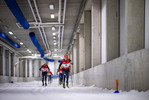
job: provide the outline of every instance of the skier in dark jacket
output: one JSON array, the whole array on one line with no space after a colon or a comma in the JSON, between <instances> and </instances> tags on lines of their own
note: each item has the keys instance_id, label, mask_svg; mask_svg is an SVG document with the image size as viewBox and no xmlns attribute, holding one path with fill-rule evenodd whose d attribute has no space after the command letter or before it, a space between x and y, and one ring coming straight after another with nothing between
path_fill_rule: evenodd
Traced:
<instances>
[{"instance_id":1,"label":"skier in dark jacket","mask_svg":"<svg viewBox=\"0 0 149 100\"><path fill-rule=\"evenodd\" d=\"M50 69L47 64L45 64L41 66L39 70L42 71L42 86L44 86L44 81L45 81L45 86L47 86L47 83L46 82L48 70L50 70ZM45 80L44 80L44 79L45 79Z\"/></svg>"},{"instance_id":2,"label":"skier in dark jacket","mask_svg":"<svg viewBox=\"0 0 149 100\"><path fill-rule=\"evenodd\" d=\"M71 60L69 59L67 54L65 54L64 57L64 59L62 59L60 65L59 66L59 70L61 65L62 66L63 74L63 88L65 88L65 77L66 79L66 86L69 87L68 85L69 75L70 69L71 65L70 67Z\"/></svg>"}]
</instances>

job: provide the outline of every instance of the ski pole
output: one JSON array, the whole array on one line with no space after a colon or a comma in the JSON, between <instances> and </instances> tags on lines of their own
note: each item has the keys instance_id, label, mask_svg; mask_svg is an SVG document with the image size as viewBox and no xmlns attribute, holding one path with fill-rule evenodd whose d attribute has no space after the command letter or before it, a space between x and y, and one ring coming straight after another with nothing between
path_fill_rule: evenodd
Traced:
<instances>
[{"instance_id":1,"label":"ski pole","mask_svg":"<svg viewBox=\"0 0 149 100\"><path fill-rule=\"evenodd\" d=\"M72 71L70 69L71 81L72 86L73 88L73 84L72 75Z\"/></svg>"}]
</instances>

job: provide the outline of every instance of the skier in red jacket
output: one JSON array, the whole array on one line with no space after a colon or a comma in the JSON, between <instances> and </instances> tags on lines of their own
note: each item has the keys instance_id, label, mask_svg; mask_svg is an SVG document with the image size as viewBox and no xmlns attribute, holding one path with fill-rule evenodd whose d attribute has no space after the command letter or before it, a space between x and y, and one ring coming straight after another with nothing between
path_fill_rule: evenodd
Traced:
<instances>
[{"instance_id":1,"label":"skier in red jacket","mask_svg":"<svg viewBox=\"0 0 149 100\"><path fill-rule=\"evenodd\" d=\"M51 85L53 73L50 71L46 74L48 75L48 83L50 83Z\"/></svg>"},{"instance_id":2,"label":"skier in red jacket","mask_svg":"<svg viewBox=\"0 0 149 100\"><path fill-rule=\"evenodd\" d=\"M42 71L42 86L44 86L44 80L45 82L45 86L47 86L47 83L46 82L48 70L50 70L50 69L47 64L45 64L41 66L39 70ZM45 77L45 81L44 79Z\"/></svg>"},{"instance_id":3,"label":"skier in red jacket","mask_svg":"<svg viewBox=\"0 0 149 100\"><path fill-rule=\"evenodd\" d=\"M62 66L63 74L63 88L65 88L65 77L66 79L66 86L69 87L68 84L69 77L70 67L71 67L70 64L71 60L69 59L67 54L65 54L64 57L64 59L62 59L60 65L59 66L59 70L61 65Z\"/></svg>"}]
</instances>

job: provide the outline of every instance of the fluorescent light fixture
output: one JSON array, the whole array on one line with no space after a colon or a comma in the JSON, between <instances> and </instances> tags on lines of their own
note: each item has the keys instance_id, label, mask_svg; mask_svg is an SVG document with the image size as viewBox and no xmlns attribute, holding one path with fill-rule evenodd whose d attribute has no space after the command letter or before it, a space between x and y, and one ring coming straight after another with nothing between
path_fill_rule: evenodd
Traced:
<instances>
[{"instance_id":1,"label":"fluorescent light fixture","mask_svg":"<svg viewBox=\"0 0 149 100\"><path fill-rule=\"evenodd\" d=\"M56 35L56 33L53 33L53 35Z\"/></svg>"},{"instance_id":2,"label":"fluorescent light fixture","mask_svg":"<svg viewBox=\"0 0 149 100\"><path fill-rule=\"evenodd\" d=\"M34 56L34 54L31 55Z\"/></svg>"},{"instance_id":3,"label":"fluorescent light fixture","mask_svg":"<svg viewBox=\"0 0 149 100\"><path fill-rule=\"evenodd\" d=\"M4 29L8 29L8 26L4 25L6 26L3 26Z\"/></svg>"},{"instance_id":4,"label":"fluorescent light fixture","mask_svg":"<svg viewBox=\"0 0 149 100\"><path fill-rule=\"evenodd\" d=\"M31 50L27 49L28 52Z\"/></svg>"},{"instance_id":5,"label":"fluorescent light fixture","mask_svg":"<svg viewBox=\"0 0 149 100\"><path fill-rule=\"evenodd\" d=\"M53 40L53 42L56 42L56 40Z\"/></svg>"},{"instance_id":6,"label":"fluorescent light fixture","mask_svg":"<svg viewBox=\"0 0 149 100\"><path fill-rule=\"evenodd\" d=\"M16 40L16 36L12 36L15 38Z\"/></svg>"},{"instance_id":7,"label":"fluorescent light fixture","mask_svg":"<svg viewBox=\"0 0 149 100\"><path fill-rule=\"evenodd\" d=\"M54 19L55 17L55 15L53 14L51 14L51 18Z\"/></svg>"},{"instance_id":8,"label":"fluorescent light fixture","mask_svg":"<svg viewBox=\"0 0 149 100\"><path fill-rule=\"evenodd\" d=\"M53 39L56 39L56 37L53 37Z\"/></svg>"},{"instance_id":9,"label":"fluorescent light fixture","mask_svg":"<svg viewBox=\"0 0 149 100\"><path fill-rule=\"evenodd\" d=\"M57 51L57 49L54 50Z\"/></svg>"},{"instance_id":10,"label":"fluorescent light fixture","mask_svg":"<svg viewBox=\"0 0 149 100\"><path fill-rule=\"evenodd\" d=\"M52 29L54 32L56 28L53 26L52 25Z\"/></svg>"},{"instance_id":11,"label":"fluorescent light fixture","mask_svg":"<svg viewBox=\"0 0 149 100\"><path fill-rule=\"evenodd\" d=\"M13 35L13 32L9 32L10 35Z\"/></svg>"},{"instance_id":12,"label":"fluorescent light fixture","mask_svg":"<svg viewBox=\"0 0 149 100\"><path fill-rule=\"evenodd\" d=\"M54 5L52 4L49 5L50 10L53 10L54 9Z\"/></svg>"},{"instance_id":13,"label":"fluorescent light fixture","mask_svg":"<svg viewBox=\"0 0 149 100\"><path fill-rule=\"evenodd\" d=\"M24 43L20 42L21 45L24 45L22 44Z\"/></svg>"},{"instance_id":14,"label":"fluorescent light fixture","mask_svg":"<svg viewBox=\"0 0 149 100\"><path fill-rule=\"evenodd\" d=\"M31 51L28 52L31 53Z\"/></svg>"},{"instance_id":15,"label":"fluorescent light fixture","mask_svg":"<svg viewBox=\"0 0 149 100\"><path fill-rule=\"evenodd\" d=\"M56 45L56 43L52 43L55 45Z\"/></svg>"}]
</instances>

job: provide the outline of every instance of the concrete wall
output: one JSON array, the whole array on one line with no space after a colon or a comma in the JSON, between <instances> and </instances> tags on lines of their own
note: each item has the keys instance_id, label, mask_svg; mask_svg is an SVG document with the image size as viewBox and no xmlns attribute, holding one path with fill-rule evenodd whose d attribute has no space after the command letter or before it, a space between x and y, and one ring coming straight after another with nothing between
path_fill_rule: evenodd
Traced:
<instances>
[{"instance_id":1,"label":"concrete wall","mask_svg":"<svg viewBox=\"0 0 149 100\"><path fill-rule=\"evenodd\" d=\"M0 75L3 75L3 47L0 47Z\"/></svg>"},{"instance_id":2,"label":"concrete wall","mask_svg":"<svg viewBox=\"0 0 149 100\"><path fill-rule=\"evenodd\" d=\"M149 88L149 80L148 76L149 68L149 49L141 49L143 50L136 51L131 53L127 55L127 54L123 56L110 61L104 64L91 68L87 70L74 75L74 82L80 83L86 85L94 85L101 88L115 89L116 85L115 84L115 80L118 79L119 81L119 90L128 90L134 89L142 91L140 90L148 90Z\"/></svg>"},{"instance_id":3,"label":"concrete wall","mask_svg":"<svg viewBox=\"0 0 149 100\"><path fill-rule=\"evenodd\" d=\"M107 15L106 17L107 19L107 24L106 22L107 26L106 24L107 34L106 32L107 36L107 47L106 52L107 50L107 61L109 61L118 57L119 55L119 0L108 0L107 3L107 13L106 11Z\"/></svg>"},{"instance_id":4,"label":"concrete wall","mask_svg":"<svg viewBox=\"0 0 149 100\"><path fill-rule=\"evenodd\" d=\"M100 30L101 24L100 25L101 21L101 8L100 10L101 6L101 0L92 0L91 15L91 28L92 32L91 33L91 43L92 41L91 45L91 49L92 47L91 52L91 66L93 67L98 65L101 64L101 28Z\"/></svg>"},{"instance_id":5,"label":"concrete wall","mask_svg":"<svg viewBox=\"0 0 149 100\"><path fill-rule=\"evenodd\" d=\"M149 48L149 0L145 0L145 48Z\"/></svg>"},{"instance_id":6,"label":"concrete wall","mask_svg":"<svg viewBox=\"0 0 149 100\"><path fill-rule=\"evenodd\" d=\"M143 49L145 45L145 41L144 37L145 31L145 20L144 22L145 15L144 11L145 5L144 0L120 0L120 54L122 55L138 50Z\"/></svg>"},{"instance_id":7,"label":"concrete wall","mask_svg":"<svg viewBox=\"0 0 149 100\"><path fill-rule=\"evenodd\" d=\"M144 36L145 30L144 32L145 27L144 24L145 24L144 20L145 16L144 11L145 6L144 4L144 0L127 0L127 35L128 33L127 37L128 39L127 41L128 53L134 51L139 50L144 48Z\"/></svg>"},{"instance_id":8,"label":"concrete wall","mask_svg":"<svg viewBox=\"0 0 149 100\"><path fill-rule=\"evenodd\" d=\"M125 0L120 0L120 56L127 54L127 33L126 35L127 31L126 26L127 22L126 19L127 21L126 17L127 19L126 15L127 17L125 10L126 12L126 4Z\"/></svg>"},{"instance_id":9,"label":"concrete wall","mask_svg":"<svg viewBox=\"0 0 149 100\"><path fill-rule=\"evenodd\" d=\"M84 33L85 39L84 37L85 41L85 69L87 69L91 68L91 11L84 11Z\"/></svg>"},{"instance_id":10,"label":"concrete wall","mask_svg":"<svg viewBox=\"0 0 149 100\"><path fill-rule=\"evenodd\" d=\"M32 77L28 78L18 77L16 77L2 76L1 76L0 77L0 83L10 83L11 81L16 82L27 82L36 80L39 81L41 80L40 77L34 78L35 77L30 78Z\"/></svg>"},{"instance_id":11,"label":"concrete wall","mask_svg":"<svg viewBox=\"0 0 149 100\"><path fill-rule=\"evenodd\" d=\"M85 49L84 36L84 24L80 24L79 26L80 30L79 39L79 72L85 70Z\"/></svg>"}]
</instances>

